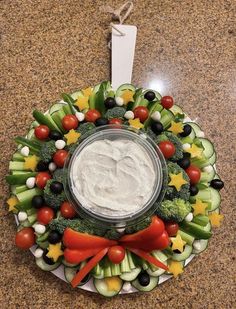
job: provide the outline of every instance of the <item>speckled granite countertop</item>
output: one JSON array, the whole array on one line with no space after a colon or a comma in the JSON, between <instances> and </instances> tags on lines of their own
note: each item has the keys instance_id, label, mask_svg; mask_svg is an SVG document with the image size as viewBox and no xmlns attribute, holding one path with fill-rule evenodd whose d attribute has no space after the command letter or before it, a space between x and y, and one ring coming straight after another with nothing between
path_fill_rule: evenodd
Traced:
<instances>
[{"instance_id":1,"label":"speckled granite countertop","mask_svg":"<svg viewBox=\"0 0 236 309\"><path fill-rule=\"evenodd\" d=\"M218 154L218 170L226 184L226 188L222 191L222 211L225 216L223 227L215 231L208 249L190 264L183 275L177 280L170 280L148 294L136 294L108 299L80 290L72 290L69 285L61 281L49 273L45 273L36 267L31 254L17 249L13 243L15 228L13 216L7 212L4 202L9 191L3 179L8 170L8 162L15 147L13 139L16 135L25 133L27 125L32 121L31 110L35 108L46 110L50 103L59 98L60 93L93 84L110 77L109 51L106 46L110 17L97 10L104 1L44 0L2 0L1 5L1 57L0 70L2 74L0 83L1 99L1 159L0 262L0 308L7 308L124 308L231 308L235 307L235 257L233 237L235 217L235 178L233 152L235 155L235 140L236 58L235 50L236 42L236 4L234 0L185 0L135 1L135 9L128 22L137 25L138 32L133 79L134 83L141 86L155 86L164 94L170 94L194 118L198 118L208 137L214 141ZM122 1L106 1L113 6L121 5Z\"/></svg>"}]
</instances>

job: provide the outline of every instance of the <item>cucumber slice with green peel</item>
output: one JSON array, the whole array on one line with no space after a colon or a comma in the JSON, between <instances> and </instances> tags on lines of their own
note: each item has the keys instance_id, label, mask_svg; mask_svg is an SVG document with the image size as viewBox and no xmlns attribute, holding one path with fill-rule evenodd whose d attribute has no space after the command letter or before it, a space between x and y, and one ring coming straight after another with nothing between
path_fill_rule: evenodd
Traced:
<instances>
[{"instance_id":1,"label":"cucumber slice with green peel","mask_svg":"<svg viewBox=\"0 0 236 309\"><path fill-rule=\"evenodd\" d=\"M111 263L111 270L112 276L122 275L121 274L121 269L119 264L117 264Z\"/></svg>"},{"instance_id":2,"label":"cucumber slice with green peel","mask_svg":"<svg viewBox=\"0 0 236 309\"><path fill-rule=\"evenodd\" d=\"M120 277L122 280L127 281L132 281L136 279L138 275L141 271L141 269L142 268L138 267L133 269L129 272L126 272L121 274Z\"/></svg>"},{"instance_id":3,"label":"cucumber slice with green peel","mask_svg":"<svg viewBox=\"0 0 236 309\"><path fill-rule=\"evenodd\" d=\"M123 84L120 86L119 87L116 91L116 97L120 97L125 90L129 90L134 92L135 94L136 90L135 86L134 86L131 84L125 83L127 84Z\"/></svg>"},{"instance_id":4,"label":"cucumber slice with green peel","mask_svg":"<svg viewBox=\"0 0 236 309\"><path fill-rule=\"evenodd\" d=\"M217 174L215 174L214 179L221 179L219 175Z\"/></svg>"},{"instance_id":5,"label":"cucumber slice with green peel","mask_svg":"<svg viewBox=\"0 0 236 309\"><path fill-rule=\"evenodd\" d=\"M206 232L210 232L211 230L211 223L210 222L204 227L203 228ZM203 239L204 239L204 238L203 237Z\"/></svg>"},{"instance_id":6,"label":"cucumber slice with green peel","mask_svg":"<svg viewBox=\"0 0 236 309\"><path fill-rule=\"evenodd\" d=\"M209 159L215 152L214 146L213 146L212 142L205 138L199 138L199 139L202 144L204 148L204 149L203 153L206 158Z\"/></svg>"},{"instance_id":7,"label":"cucumber slice with green peel","mask_svg":"<svg viewBox=\"0 0 236 309\"><path fill-rule=\"evenodd\" d=\"M58 127L60 128L61 132L65 133L66 131L63 126L62 124L62 120L66 115L63 109L60 110L51 115L52 118Z\"/></svg>"},{"instance_id":8,"label":"cucumber slice with green peel","mask_svg":"<svg viewBox=\"0 0 236 309\"><path fill-rule=\"evenodd\" d=\"M51 115L56 112L62 109L64 104L62 103L57 103L53 104L49 110L49 114L51 114Z\"/></svg>"},{"instance_id":9,"label":"cucumber slice with green peel","mask_svg":"<svg viewBox=\"0 0 236 309\"><path fill-rule=\"evenodd\" d=\"M36 120L37 121L41 124L48 126L49 129L52 130L60 131L60 130L55 123L49 114L46 114L46 115L40 112L41 111L34 110L33 112L33 116Z\"/></svg>"},{"instance_id":10,"label":"cucumber slice with green peel","mask_svg":"<svg viewBox=\"0 0 236 309\"><path fill-rule=\"evenodd\" d=\"M191 199L195 201L196 199L200 199L200 200L208 202L209 201L211 201L211 191L210 187L202 190L199 190L198 194L194 196L190 197L193 198Z\"/></svg>"},{"instance_id":11,"label":"cucumber slice with green peel","mask_svg":"<svg viewBox=\"0 0 236 309\"><path fill-rule=\"evenodd\" d=\"M16 194L16 196L20 203L25 203L30 202L30 204L32 199L35 195L39 195L43 192L41 190L37 188L32 188L34 189L30 189L24 192L23 192Z\"/></svg>"},{"instance_id":12,"label":"cucumber slice with green peel","mask_svg":"<svg viewBox=\"0 0 236 309\"><path fill-rule=\"evenodd\" d=\"M146 270L149 275L155 277L157 277L165 273L165 270L164 269L155 267L154 265L150 264L150 268L149 268ZM167 261L163 261L162 263L167 266Z\"/></svg>"},{"instance_id":13,"label":"cucumber slice with green peel","mask_svg":"<svg viewBox=\"0 0 236 309\"><path fill-rule=\"evenodd\" d=\"M131 252L127 250L126 252L127 254L129 265L129 266L131 270L136 268L133 258L133 257Z\"/></svg>"},{"instance_id":14,"label":"cucumber slice with green peel","mask_svg":"<svg viewBox=\"0 0 236 309\"><path fill-rule=\"evenodd\" d=\"M47 264L43 259L41 256L40 258L36 258L35 261L36 261L36 265L41 269L45 271L50 271L54 270L59 267L60 263L61 262L57 262L51 265Z\"/></svg>"},{"instance_id":15,"label":"cucumber slice with green peel","mask_svg":"<svg viewBox=\"0 0 236 309\"><path fill-rule=\"evenodd\" d=\"M83 97L84 96L82 91L81 90L77 90L79 91L76 91L70 95L72 99L76 102L76 101L79 97Z\"/></svg>"},{"instance_id":16,"label":"cucumber slice with green peel","mask_svg":"<svg viewBox=\"0 0 236 309\"><path fill-rule=\"evenodd\" d=\"M203 157L199 158L195 157L197 158L192 158L190 159L192 164L195 165L201 169L209 165L209 160Z\"/></svg>"},{"instance_id":17,"label":"cucumber slice with green peel","mask_svg":"<svg viewBox=\"0 0 236 309\"><path fill-rule=\"evenodd\" d=\"M193 236L188 234L189 233L186 233L183 231L179 229L178 232L178 233L181 237L183 241L185 241L188 245L192 245L193 241L194 241L194 237Z\"/></svg>"},{"instance_id":18,"label":"cucumber slice with green peel","mask_svg":"<svg viewBox=\"0 0 236 309\"><path fill-rule=\"evenodd\" d=\"M151 117L153 113L157 111L160 112L164 109L163 108L162 105L157 102L153 103L150 103L148 107L149 111L149 115L147 119L144 123L144 127L147 128L152 122L153 121Z\"/></svg>"},{"instance_id":19,"label":"cucumber slice with green peel","mask_svg":"<svg viewBox=\"0 0 236 309\"><path fill-rule=\"evenodd\" d=\"M189 144L193 144L193 141L194 137L193 140L190 136L189 134L189 136L181 138L180 139L181 143L184 144L188 143Z\"/></svg>"},{"instance_id":20,"label":"cucumber slice with green peel","mask_svg":"<svg viewBox=\"0 0 236 309\"><path fill-rule=\"evenodd\" d=\"M210 165L212 168L210 173L205 172L201 172L201 176L200 181L202 183L207 183L211 181L213 178L214 180L214 177L216 173L215 168L211 165Z\"/></svg>"},{"instance_id":21,"label":"cucumber slice with green peel","mask_svg":"<svg viewBox=\"0 0 236 309\"><path fill-rule=\"evenodd\" d=\"M196 138L196 134L194 130L192 128L192 130L188 137L191 139L191 144L192 144L194 139Z\"/></svg>"},{"instance_id":22,"label":"cucumber slice with green peel","mask_svg":"<svg viewBox=\"0 0 236 309\"><path fill-rule=\"evenodd\" d=\"M221 196L218 190L215 189L211 187L209 187L209 189L211 193L211 205L209 211L213 211L219 207L220 205L221 200Z\"/></svg>"},{"instance_id":23,"label":"cucumber slice with green peel","mask_svg":"<svg viewBox=\"0 0 236 309\"><path fill-rule=\"evenodd\" d=\"M161 251L159 250L155 250L151 252L151 255L155 256L154 257L162 262L166 261L168 258L168 256Z\"/></svg>"},{"instance_id":24,"label":"cucumber slice with green peel","mask_svg":"<svg viewBox=\"0 0 236 309\"><path fill-rule=\"evenodd\" d=\"M72 268L73 267L77 267L80 265L78 263L74 264L70 263L65 260L65 258L61 258L63 259L61 261L64 266Z\"/></svg>"},{"instance_id":25,"label":"cucumber slice with green peel","mask_svg":"<svg viewBox=\"0 0 236 309\"><path fill-rule=\"evenodd\" d=\"M109 290L109 287L108 282L109 278L99 279L95 278L93 282L96 289L98 293L106 297L112 297L118 294L122 288L123 282L119 277L116 277L118 279L116 279L118 284L119 288L118 290ZM119 281L118 278L120 279Z\"/></svg>"},{"instance_id":26,"label":"cucumber slice with green peel","mask_svg":"<svg viewBox=\"0 0 236 309\"><path fill-rule=\"evenodd\" d=\"M197 243L196 248L193 244L193 249L192 253L194 254L198 254L202 252L207 249L208 245L208 240L204 239L200 239L202 240L196 240Z\"/></svg>"},{"instance_id":27,"label":"cucumber slice with green peel","mask_svg":"<svg viewBox=\"0 0 236 309\"><path fill-rule=\"evenodd\" d=\"M15 152L13 155L12 159L13 161L17 161L24 162L25 160L24 159L25 157L18 152Z\"/></svg>"},{"instance_id":28,"label":"cucumber slice with green peel","mask_svg":"<svg viewBox=\"0 0 236 309\"><path fill-rule=\"evenodd\" d=\"M64 93L63 92L62 97L65 102L67 102L67 103L70 108L70 114L75 114L76 112L76 110L74 106L75 100L68 94Z\"/></svg>"},{"instance_id":29,"label":"cucumber slice with green peel","mask_svg":"<svg viewBox=\"0 0 236 309\"><path fill-rule=\"evenodd\" d=\"M217 157L216 152L214 152L212 156L208 159L209 164L214 165L216 163Z\"/></svg>"},{"instance_id":30,"label":"cucumber slice with green peel","mask_svg":"<svg viewBox=\"0 0 236 309\"><path fill-rule=\"evenodd\" d=\"M196 215L198 216L194 216L192 222L202 226L204 227L209 223L209 219L208 216L202 215Z\"/></svg>"},{"instance_id":31,"label":"cucumber slice with green peel","mask_svg":"<svg viewBox=\"0 0 236 309\"><path fill-rule=\"evenodd\" d=\"M132 286L136 288L138 290L143 292L147 292L152 290L158 285L159 277L154 277L150 276L150 281L148 285L147 286L143 286L139 283L138 279L136 279L132 282Z\"/></svg>"},{"instance_id":32,"label":"cucumber slice with green peel","mask_svg":"<svg viewBox=\"0 0 236 309\"><path fill-rule=\"evenodd\" d=\"M192 246L186 244L182 253L175 253L173 254L172 259L176 261L183 261L187 259L191 254L193 249Z\"/></svg>"},{"instance_id":33,"label":"cucumber slice with green peel","mask_svg":"<svg viewBox=\"0 0 236 309\"><path fill-rule=\"evenodd\" d=\"M64 274L66 279L70 284L76 274L79 270L79 267L64 267ZM86 276L84 281L83 279L82 282L77 286L81 286L88 282L90 280L90 276Z\"/></svg>"},{"instance_id":34,"label":"cucumber slice with green peel","mask_svg":"<svg viewBox=\"0 0 236 309\"><path fill-rule=\"evenodd\" d=\"M199 125L193 122L186 122L188 123L184 123L190 125L194 131L196 136L198 136L201 131L202 133L202 131Z\"/></svg>"},{"instance_id":35,"label":"cucumber slice with green peel","mask_svg":"<svg viewBox=\"0 0 236 309\"><path fill-rule=\"evenodd\" d=\"M174 118L174 114L171 111L164 109L161 112L161 117L160 121L162 124L165 130L170 126L172 120L173 122Z\"/></svg>"},{"instance_id":36,"label":"cucumber slice with green peel","mask_svg":"<svg viewBox=\"0 0 236 309\"><path fill-rule=\"evenodd\" d=\"M180 114L184 114L183 110L182 109L182 108L177 105L174 104L169 110L175 115Z\"/></svg>"},{"instance_id":37,"label":"cucumber slice with green peel","mask_svg":"<svg viewBox=\"0 0 236 309\"><path fill-rule=\"evenodd\" d=\"M30 177L34 177L38 174L35 172L30 172L32 173L28 172L30 173L15 175L7 175L6 178L7 183L11 185L21 185L25 184L27 179ZM13 165L12 163L11 166L12 168L12 164L13 166L14 168L15 164ZM14 162L13 160L12 162Z\"/></svg>"},{"instance_id":38,"label":"cucumber slice with green peel","mask_svg":"<svg viewBox=\"0 0 236 309\"><path fill-rule=\"evenodd\" d=\"M122 274L123 272L127 272L131 271L131 269L129 265L129 261L128 258L127 253L126 251L125 256L121 263L120 262L120 267Z\"/></svg>"},{"instance_id":39,"label":"cucumber slice with green peel","mask_svg":"<svg viewBox=\"0 0 236 309\"><path fill-rule=\"evenodd\" d=\"M180 227L184 232L189 234L193 236L197 239L209 239L212 235L212 233L210 231L206 230L206 227L203 227L197 224L196 223L183 221L183 222L180 223Z\"/></svg>"}]
</instances>

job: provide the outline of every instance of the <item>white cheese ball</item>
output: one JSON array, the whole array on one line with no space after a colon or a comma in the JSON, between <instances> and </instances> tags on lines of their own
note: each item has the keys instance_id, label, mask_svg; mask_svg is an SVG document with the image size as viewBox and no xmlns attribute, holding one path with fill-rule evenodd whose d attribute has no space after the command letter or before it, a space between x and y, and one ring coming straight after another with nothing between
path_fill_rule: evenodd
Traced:
<instances>
[{"instance_id":1,"label":"white cheese ball","mask_svg":"<svg viewBox=\"0 0 236 309\"><path fill-rule=\"evenodd\" d=\"M33 226L35 231L37 234L44 234L46 230L46 227L44 225L37 223Z\"/></svg>"},{"instance_id":2,"label":"white cheese ball","mask_svg":"<svg viewBox=\"0 0 236 309\"><path fill-rule=\"evenodd\" d=\"M26 186L30 189L34 188L35 184L35 177L29 177L26 181Z\"/></svg>"},{"instance_id":3,"label":"white cheese ball","mask_svg":"<svg viewBox=\"0 0 236 309\"><path fill-rule=\"evenodd\" d=\"M152 113L151 118L155 121L160 121L161 117L161 115L159 111L154 111L156 112Z\"/></svg>"},{"instance_id":4,"label":"white cheese ball","mask_svg":"<svg viewBox=\"0 0 236 309\"><path fill-rule=\"evenodd\" d=\"M183 150L185 151L191 148L191 145L188 143L186 143L182 145Z\"/></svg>"},{"instance_id":5,"label":"white cheese ball","mask_svg":"<svg viewBox=\"0 0 236 309\"><path fill-rule=\"evenodd\" d=\"M53 162L51 162L48 167L50 172L54 172L57 168L56 164Z\"/></svg>"},{"instance_id":6,"label":"white cheese ball","mask_svg":"<svg viewBox=\"0 0 236 309\"><path fill-rule=\"evenodd\" d=\"M21 154L25 157L27 157L28 156L30 151L28 146L24 146L20 151Z\"/></svg>"},{"instance_id":7,"label":"white cheese ball","mask_svg":"<svg viewBox=\"0 0 236 309\"><path fill-rule=\"evenodd\" d=\"M116 97L115 100L117 105L119 106L123 106L124 105L124 101L122 97Z\"/></svg>"},{"instance_id":8,"label":"white cheese ball","mask_svg":"<svg viewBox=\"0 0 236 309\"><path fill-rule=\"evenodd\" d=\"M125 230L126 225L124 224L126 223L121 223L123 222L116 224L116 231L121 234L123 234Z\"/></svg>"},{"instance_id":9,"label":"white cheese ball","mask_svg":"<svg viewBox=\"0 0 236 309\"><path fill-rule=\"evenodd\" d=\"M207 173L211 173L213 171L213 167L210 165L209 165L205 167L204 166L203 171Z\"/></svg>"},{"instance_id":10,"label":"white cheese ball","mask_svg":"<svg viewBox=\"0 0 236 309\"><path fill-rule=\"evenodd\" d=\"M195 240L193 243L193 248L197 250L201 250L201 240Z\"/></svg>"},{"instance_id":11,"label":"white cheese ball","mask_svg":"<svg viewBox=\"0 0 236 309\"><path fill-rule=\"evenodd\" d=\"M190 212L185 218L185 221L190 222L193 220L193 213Z\"/></svg>"},{"instance_id":12,"label":"white cheese ball","mask_svg":"<svg viewBox=\"0 0 236 309\"><path fill-rule=\"evenodd\" d=\"M130 291L132 287L130 282L125 282L123 285L122 289L127 292L129 292Z\"/></svg>"},{"instance_id":13,"label":"white cheese ball","mask_svg":"<svg viewBox=\"0 0 236 309\"><path fill-rule=\"evenodd\" d=\"M124 115L125 118L128 119L134 119L134 113L131 111L127 111Z\"/></svg>"},{"instance_id":14,"label":"white cheese ball","mask_svg":"<svg viewBox=\"0 0 236 309\"><path fill-rule=\"evenodd\" d=\"M205 137L205 135L203 131L198 131L200 132L197 132L196 136L201 138Z\"/></svg>"},{"instance_id":15,"label":"white cheese ball","mask_svg":"<svg viewBox=\"0 0 236 309\"><path fill-rule=\"evenodd\" d=\"M25 221L27 218L27 213L22 211L21 210L18 214L18 220L21 222Z\"/></svg>"},{"instance_id":16,"label":"white cheese ball","mask_svg":"<svg viewBox=\"0 0 236 309\"><path fill-rule=\"evenodd\" d=\"M85 117L84 113L80 112L76 112L75 115L80 123L81 122L85 119Z\"/></svg>"},{"instance_id":17,"label":"white cheese ball","mask_svg":"<svg viewBox=\"0 0 236 309\"><path fill-rule=\"evenodd\" d=\"M55 147L59 150L63 149L65 147L66 143L64 140L57 140L55 143Z\"/></svg>"},{"instance_id":18,"label":"white cheese ball","mask_svg":"<svg viewBox=\"0 0 236 309\"><path fill-rule=\"evenodd\" d=\"M38 258L42 257L44 251L40 248L37 248L34 253L34 255L37 259Z\"/></svg>"}]
</instances>

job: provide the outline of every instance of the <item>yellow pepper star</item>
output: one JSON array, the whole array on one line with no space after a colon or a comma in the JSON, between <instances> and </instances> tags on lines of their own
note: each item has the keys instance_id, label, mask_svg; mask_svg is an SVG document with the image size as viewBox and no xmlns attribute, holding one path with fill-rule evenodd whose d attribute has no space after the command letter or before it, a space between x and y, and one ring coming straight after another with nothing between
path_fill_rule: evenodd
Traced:
<instances>
[{"instance_id":1,"label":"yellow pepper star","mask_svg":"<svg viewBox=\"0 0 236 309\"><path fill-rule=\"evenodd\" d=\"M85 89L82 89L83 94L85 97L89 97L92 93L92 89L93 88L89 87Z\"/></svg>"},{"instance_id":2,"label":"yellow pepper star","mask_svg":"<svg viewBox=\"0 0 236 309\"><path fill-rule=\"evenodd\" d=\"M183 252L185 244L186 244L186 242L182 240L181 236L178 233L176 237L172 237L170 238L172 243L172 250L180 250L178 251Z\"/></svg>"},{"instance_id":3,"label":"yellow pepper star","mask_svg":"<svg viewBox=\"0 0 236 309\"><path fill-rule=\"evenodd\" d=\"M8 211L15 211L16 209L15 207L19 201L18 200L16 196L12 196L5 202L7 203L9 207Z\"/></svg>"},{"instance_id":4,"label":"yellow pepper star","mask_svg":"<svg viewBox=\"0 0 236 309\"><path fill-rule=\"evenodd\" d=\"M123 97L124 103L125 104L126 104L131 101L133 102L134 100L133 95L134 97L134 92L131 90L127 90L129 89L125 90L124 90L121 96L122 99Z\"/></svg>"},{"instance_id":5,"label":"yellow pepper star","mask_svg":"<svg viewBox=\"0 0 236 309\"><path fill-rule=\"evenodd\" d=\"M117 276L112 276L114 277L109 277L105 278L105 282L107 286L107 289L110 291L119 291L122 284L122 280Z\"/></svg>"},{"instance_id":6,"label":"yellow pepper star","mask_svg":"<svg viewBox=\"0 0 236 309\"><path fill-rule=\"evenodd\" d=\"M171 127L167 130L177 135L178 134L183 132L183 123L181 122L176 122L172 121L171 123Z\"/></svg>"},{"instance_id":7,"label":"yellow pepper star","mask_svg":"<svg viewBox=\"0 0 236 309\"><path fill-rule=\"evenodd\" d=\"M215 227L219 227L221 224L222 219L223 221L224 216L220 214L214 213L212 213L208 215L209 218L212 226Z\"/></svg>"},{"instance_id":8,"label":"yellow pepper star","mask_svg":"<svg viewBox=\"0 0 236 309\"><path fill-rule=\"evenodd\" d=\"M24 163L24 168L27 169L32 170L30 171L35 171L36 168L39 161L39 158L35 155L31 155L33 156L24 157L25 162Z\"/></svg>"},{"instance_id":9,"label":"yellow pepper star","mask_svg":"<svg viewBox=\"0 0 236 309\"><path fill-rule=\"evenodd\" d=\"M75 103L76 106L78 106L80 111L85 110L83 109L88 109L89 107L89 102L88 104L89 97L85 96L86 97L79 97Z\"/></svg>"},{"instance_id":10,"label":"yellow pepper star","mask_svg":"<svg viewBox=\"0 0 236 309\"><path fill-rule=\"evenodd\" d=\"M68 133L64 135L66 137L67 141L67 145L73 144L76 143L81 135L81 133L77 132L73 129L71 129Z\"/></svg>"},{"instance_id":11,"label":"yellow pepper star","mask_svg":"<svg viewBox=\"0 0 236 309\"><path fill-rule=\"evenodd\" d=\"M172 273L175 278L180 274L183 273L183 266L181 262L175 261L172 260L170 263L169 268L169 272Z\"/></svg>"},{"instance_id":12,"label":"yellow pepper star","mask_svg":"<svg viewBox=\"0 0 236 309\"><path fill-rule=\"evenodd\" d=\"M60 243L54 244L49 244L48 251L47 255L46 256L53 259L54 262L57 262L58 258L63 255L63 251L61 249L61 241Z\"/></svg>"},{"instance_id":13,"label":"yellow pepper star","mask_svg":"<svg viewBox=\"0 0 236 309\"><path fill-rule=\"evenodd\" d=\"M182 186L182 185L189 183L183 178L183 175L181 171L180 173L176 174L171 174L170 172L169 176L171 179L171 181L167 184L170 186L174 186L178 192Z\"/></svg>"},{"instance_id":14,"label":"yellow pepper star","mask_svg":"<svg viewBox=\"0 0 236 309\"><path fill-rule=\"evenodd\" d=\"M194 210L194 214L193 212L194 216L195 216L199 214L205 215L206 209L208 207L208 203L205 203L200 200L201 199L196 199L196 200L195 204L193 204L191 205Z\"/></svg>"},{"instance_id":15,"label":"yellow pepper star","mask_svg":"<svg viewBox=\"0 0 236 309\"><path fill-rule=\"evenodd\" d=\"M190 148L186 150L189 154L190 153L192 158L197 157L201 157L203 152L203 149L199 147L194 144L192 144Z\"/></svg>"},{"instance_id":16,"label":"yellow pepper star","mask_svg":"<svg viewBox=\"0 0 236 309\"><path fill-rule=\"evenodd\" d=\"M134 118L136 119L131 119L128 121L131 127L138 129L142 128L145 126L140 122L139 118Z\"/></svg>"}]
</instances>

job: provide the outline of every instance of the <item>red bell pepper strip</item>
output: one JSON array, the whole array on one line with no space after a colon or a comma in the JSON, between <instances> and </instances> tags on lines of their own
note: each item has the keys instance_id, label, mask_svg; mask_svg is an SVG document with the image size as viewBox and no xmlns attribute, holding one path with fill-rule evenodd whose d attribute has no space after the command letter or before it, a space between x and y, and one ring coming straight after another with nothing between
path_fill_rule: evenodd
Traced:
<instances>
[{"instance_id":1,"label":"red bell pepper strip","mask_svg":"<svg viewBox=\"0 0 236 309\"><path fill-rule=\"evenodd\" d=\"M157 267L161 268L165 270L168 270L168 267L164 264L158 260L157 259L146 252L140 249L128 248L128 250L129 250L140 257L146 260L147 262L151 263Z\"/></svg>"},{"instance_id":2,"label":"red bell pepper strip","mask_svg":"<svg viewBox=\"0 0 236 309\"><path fill-rule=\"evenodd\" d=\"M72 280L71 283L72 287L76 287L82 280L99 262L107 253L108 252L108 248L105 248L103 249L97 253L94 257L90 259L86 265L78 272Z\"/></svg>"},{"instance_id":3,"label":"red bell pepper strip","mask_svg":"<svg viewBox=\"0 0 236 309\"><path fill-rule=\"evenodd\" d=\"M70 228L66 228L63 235L63 244L67 247L73 249L77 249L81 250L94 248L98 248L102 249L108 247L113 246L117 244L117 241L111 240L101 237L78 232L73 230Z\"/></svg>"},{"instance_id":4,"label":"red bell pepper strip","mask_svg":"<svg viewBox=\"0 0 236 309\"><path fill-rule=\"evenodd\" d=\"M95 250L94 248L90 249L85 249L83 250L66 248L64 251L64 256L65 260L69 263L76 264L74 263L79 263L97 254L97 253L102 250L100 248L98 249L96 248Z\"/></svg>"}]
</instances>

